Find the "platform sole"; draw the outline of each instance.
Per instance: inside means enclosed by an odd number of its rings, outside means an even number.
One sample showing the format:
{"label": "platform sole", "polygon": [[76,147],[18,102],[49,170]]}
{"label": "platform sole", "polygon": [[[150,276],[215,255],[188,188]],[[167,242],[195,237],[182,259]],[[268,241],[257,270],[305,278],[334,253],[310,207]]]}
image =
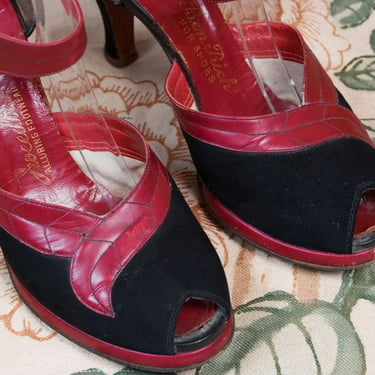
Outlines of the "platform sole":
{"label": "platform sole", "polygon": [[373,249],[351,255],[327,253],[311,250],[286,243],[276,239],[268,235],[247,223],[242,220],[220,202],[208,189],[200,180],[201,189],[203,196],[208,206],[215,216],[233,231],[246,240],[256,245],[266,251],[294,263],[309,267],[325,270],[335,270],[339,269],[343,270],[356,268],[367,265],[373,262],[375,258],[375,250]]}
{"label": "platform sole", "polygon": [[126,349],[110,344],[94,337],[82,331],[63,320],[41,304],[23,285],[8,265],[9,272],[14,285],[21,298],[30,309],[45,322],[64,336],[81,346],[95,353],[139,370],[157,372],[173,372],[187,370],[201,366],[211,360],[226,348],[229,344],[233,335],[234,329],[234,320],[233,313],[227,322],[221,335],[213,342],[207,346],[193,352],[183,353],[172,355],[157,355],[144,353]]}

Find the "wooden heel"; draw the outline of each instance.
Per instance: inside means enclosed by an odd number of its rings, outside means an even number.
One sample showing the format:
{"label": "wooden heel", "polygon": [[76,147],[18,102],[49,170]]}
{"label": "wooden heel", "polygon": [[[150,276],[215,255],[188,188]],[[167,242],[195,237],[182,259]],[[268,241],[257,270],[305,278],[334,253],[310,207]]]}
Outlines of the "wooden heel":
{"label": "wooden heel", "polygon": [[134,34],[134,17],[132,13],[120,3],[116,4],[108,0],[97,0],[98,5],[103,19],[105,30],[105,55],[108,61],[114,66],[119,67],[123,67],[133,62],[137,57],[137,52],[135,47]]}

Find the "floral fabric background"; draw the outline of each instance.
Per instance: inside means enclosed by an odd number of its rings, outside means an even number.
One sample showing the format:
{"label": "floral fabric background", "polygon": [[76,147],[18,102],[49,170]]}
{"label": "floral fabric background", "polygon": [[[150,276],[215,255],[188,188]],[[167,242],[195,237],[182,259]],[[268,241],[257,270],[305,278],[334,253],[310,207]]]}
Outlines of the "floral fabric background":
{"label": "floral fabric background", "polygon": [[[226,270],[235,311],[236,329],[233,341],[224,353],[202,368],[185,372],[186,375],[243,375],[247,374],[262,375],[347,375],[375,375],[375,264],[354,271],[328,272],[306,269],[281,260],[250,245],[225,229],[208,214],[197,189],[194,168],[171,106],[163,90],[163,80],[170,64],[161,49],[143,25],[137,23],[137,47],[140,58],[127,68],[117,69],[109,65],[103,57],[103,26],[94,0],[81,0],[89,38],[89,44],[85,58],[86,70],[102,111],[125,118],[140,128],[177,183],[217,250]],[[292,24],[298,28],[361,120],[375,139],[375,16],[375,0],[264,0],[270,11],[270,18]],[[17,375],[109,375],[144,374],[91,353],[58,334],[38,319],[20,300],[12,285],[3,259],[0,254],[0,374]],[[77,93],[72,82],[61,82],[58,93],[72,100]],[[53,92],[47,85],[46,89],[53,103]]]}

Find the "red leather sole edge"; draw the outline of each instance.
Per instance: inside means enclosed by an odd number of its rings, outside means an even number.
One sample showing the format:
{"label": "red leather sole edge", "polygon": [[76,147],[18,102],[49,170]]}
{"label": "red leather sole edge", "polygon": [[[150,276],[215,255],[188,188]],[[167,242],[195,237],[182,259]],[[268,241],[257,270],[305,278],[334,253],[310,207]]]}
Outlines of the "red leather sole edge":
{"label": "red leather sole edge", "polygon": [[125,349],[105,342],[85,333],[61,319],[44,306],[34,297],[30,293],[22,284],[8,265],[8,268],[14,285],[24,302],[43,320],[65,336],[88,349],[112,359],[126,364],[134,368],[149,371],[168,372],[191,369],[199,366],[205,363],[220,353],[229,343],[233,335],[234,327],[234,318],[232,313],[221,334],[216,340],[209,345],[194,352],[182,353],[174,355],[157,355],[144,353]]}
{"label": "red leather sole edge", "polygon": [[286,243],[276,239],[268,235],[245,222],[228,209],[212,195],[201,181],[202,192],[206,202],[215,215],[224,222],[232,229],[247,239],[263,248],[267,251],[297,263],[318,268],[328,269],[347,268],[352,268],[364,265],[373,261],[375,257],[375,249],[364,251],[356,254],[348,255],[334,254],[311,250]]}

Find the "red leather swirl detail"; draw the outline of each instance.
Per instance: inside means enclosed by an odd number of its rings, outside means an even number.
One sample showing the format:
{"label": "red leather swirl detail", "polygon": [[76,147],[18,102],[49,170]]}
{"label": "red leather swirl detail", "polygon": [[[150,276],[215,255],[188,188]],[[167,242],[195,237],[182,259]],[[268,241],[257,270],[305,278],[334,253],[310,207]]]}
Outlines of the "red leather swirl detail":
{"label": "red leather swirl detail", "polygon": [[[168,175],[139,132],[129,124],[113,118],[106,118],[115,139],[121,144],[121,154],[125,156],[134,155],[145,162],[145,170],[140,180],[130,194],[120,201],[110,212],[100,215],[23,198],[0,188],[0,224],[7,232],[36,251],[53,256],[72,257],[71,268],[71,282],[78,299],[87,307],[99,313],[112,315],[110,295],[112,286],[117,276],[148,239],[153,235],[164,220],[169,208],[171,187]],[[75,136],[85,134],[86,138],[78,139],[78,144],[90,144],[92,150],[101,150],[112,151],[109,146],[101,144],[95,145],[93,133],[87,131],[84,125],[92,120],[93,115],[81,115],[65,114],[69,121],[81,125],[81,129],[77,129]],[[67,139],[68,148],[73,149],[75,144],[72,140]],[[61,117],[57,114],[54,118],[58,121]],[[59,125],[64,135],[63,125]]]}
{"label": "red leather swirl detail", "polygon": [[75,253],[71,265],[71,281],[74,291],[82,303],[101,313],[112,315],[110,295],[111,288],[116,277],[136,253],[157,229],[164,219],[169,205],[170,189],[168,178],[154,155],[150,153],[150,162],[141,181],[128,197],[122,201],[114,211],[105,216],[104,220],[86,235],[80,246]]}

